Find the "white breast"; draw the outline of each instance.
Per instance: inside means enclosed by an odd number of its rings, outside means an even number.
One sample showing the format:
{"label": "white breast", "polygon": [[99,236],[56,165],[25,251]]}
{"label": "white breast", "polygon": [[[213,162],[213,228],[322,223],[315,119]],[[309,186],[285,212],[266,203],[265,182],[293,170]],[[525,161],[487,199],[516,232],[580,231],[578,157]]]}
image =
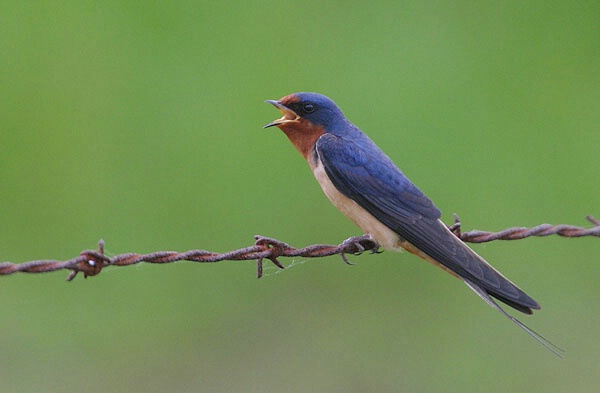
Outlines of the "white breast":
{"label": "white breast", "polygon": [[400,251],[402,240],[399,235],[383,224],[366,210],[361,207],[354,201],[347,197],[337,190],[327,175],[320,160],[316,160],[316,165],[313,160],[309,160],[310,165],[317,180],[321,186],[325,194],[336,207],[356,224],[367,234],[372,235],[385,249]]}

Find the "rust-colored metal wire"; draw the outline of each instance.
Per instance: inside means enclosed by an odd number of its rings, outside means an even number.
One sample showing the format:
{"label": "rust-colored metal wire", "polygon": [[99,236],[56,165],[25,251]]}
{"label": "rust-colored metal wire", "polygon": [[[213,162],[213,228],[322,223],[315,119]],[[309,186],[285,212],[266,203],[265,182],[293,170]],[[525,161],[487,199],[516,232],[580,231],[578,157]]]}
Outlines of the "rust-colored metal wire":
{"label": "rust-colored metal wire", "polygon": [[[225,261],[257,260],[257,277],[261,278],[263,271],[263,260],[268,259],[280,268],[284,268],[278,258],[283,257],[293,257],[316,258],[334,255],[340,255],[346,263],[350,264],[347,254],[358,255],[366,251],[373,253],[379,252],[380,246],[374,239],[367,235],[350,238],[338,245],[317,244],[298,249],[276,239],[257,235],[253,246],[222,253],[218,253],[204,250],[192,250],[184,252],[168,251],[160,251],[146,254],[128,253],[107,257],[104,253],[104,241],[100,240],[98,250],[86,250],[81,252],[79,256],[66,261],[48,260],[38,260],[16,264],[9,262],[0,262],[0,275],[7,275],[18,272],[31,273],[41,273],[65,269],[72,270],[66,281],[70,281],[81,271],[84,277],[98,275],[105,266],[126,266],[142,262],[153,263],[169,263],[179,261],[188,261],[206,263]],[[461,223],[459,217],[455,214],[455,223],[448,228],[465,242],[479,243],[497,240],[515,240],[533,236],[543,236],[556,235],[567,237],[600,236],[600,221],[591,216],[586,218],[595,225],[591,229],[569,225],[558,225],[542,224],[532,228],[514,227],[498,232],[489,232],[476,230],[468,232],[461,232]]]}
{"label": "rust-colored metal wire", "polygon": [[592,216],[585,217],[595,226],[590,228],[584,228],[576,226],[562,224],[558,225],[542,224],[531,228],[521,227],[514,227],[498,232],[493,232],[474,230],[465,233],[461,233],[460,228],[461,224],[460,219],[455,213],[455,224],[449,227],[463,242],[480,243],[498,240],[518,240],[533,236],[541,237],[552,235],[558,235],[564,237],[576,237],[593,236],[600,237],[600,221]]}

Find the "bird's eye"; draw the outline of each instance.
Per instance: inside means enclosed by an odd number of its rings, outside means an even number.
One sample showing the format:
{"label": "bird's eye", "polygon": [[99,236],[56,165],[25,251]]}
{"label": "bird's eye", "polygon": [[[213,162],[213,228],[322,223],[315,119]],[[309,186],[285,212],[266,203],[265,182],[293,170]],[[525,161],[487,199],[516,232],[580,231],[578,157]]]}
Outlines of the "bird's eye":
{"label": "bird's eye", "polygon": [[303,109],[305,113],[311,113],[315,111],[315,106],[312,104],[308,103],[303,105]]}

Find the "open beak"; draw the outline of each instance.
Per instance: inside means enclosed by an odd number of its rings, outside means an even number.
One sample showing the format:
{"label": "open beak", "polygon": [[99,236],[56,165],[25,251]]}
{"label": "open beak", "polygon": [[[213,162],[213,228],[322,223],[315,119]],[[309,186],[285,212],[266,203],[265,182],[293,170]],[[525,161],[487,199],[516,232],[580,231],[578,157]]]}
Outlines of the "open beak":
{"label": "open beak", "polygon": [[288,123],[297,122],[300,118],[294,111],[283,105],[280,101],[272,100],[266,100],[265,102],[272,104],[280,110],[283,116],[279,119],[275,120],[264,126],[264,128],[268,128],[274,126],[279,126]]}

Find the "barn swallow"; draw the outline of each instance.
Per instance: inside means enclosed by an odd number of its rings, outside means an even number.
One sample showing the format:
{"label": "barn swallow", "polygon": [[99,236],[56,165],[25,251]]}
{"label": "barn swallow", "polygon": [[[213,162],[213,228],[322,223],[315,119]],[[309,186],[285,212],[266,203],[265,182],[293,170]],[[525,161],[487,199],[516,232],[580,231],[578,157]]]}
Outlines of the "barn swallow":
{"label": "barn swallow", "polygon": [[360,128],[349,121],[333,100],[321,94],[304,92],[288,95],[279,100],[266,100],[278,109],[283,116],[263,127],[278,126],[307,161],[322,189],[331,202],[366,233],[371,235],[383,248],[397,251],[404,249],[438,266],[460,279],[487,303],[506,316],[551,351],[559,356],[562,350],[509,314],[496,302],[494,298],[523,313],[530,314],[541,308],[538,303],[494,268],[450,231],[440,218],[442,213],[435,205]]}

